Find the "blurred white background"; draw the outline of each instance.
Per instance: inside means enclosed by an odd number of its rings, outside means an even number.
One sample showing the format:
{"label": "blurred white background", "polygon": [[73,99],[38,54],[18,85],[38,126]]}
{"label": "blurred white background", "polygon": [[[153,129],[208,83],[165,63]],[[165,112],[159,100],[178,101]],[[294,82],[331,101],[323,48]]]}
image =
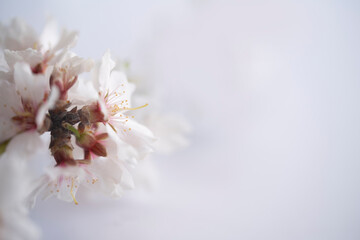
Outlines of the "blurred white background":
{"label": "blurred white background", "polygon": [[53,199],[39,202],[32,213],[32,218],[42,227],[44,239],[153,239],[161,240],[176,239],[307,239],[360,239],[360,16],[360,3],[356,1],[211,1],[204,0],[165,1],[70,1],[39,1],[1,0],[0,5],[0,21],[5,22],[18,15],[40,31],[48,15],[54,16],[60,25],[81,32],[75,51],[82,57],[100,58],[109,47],[115,56],[131,60],[133,71],[145,79],[161,97],[165,111],[179,112],[189,120],[193,127],[190,147],[170,156],[155,155],[154,160],[159,173],[159,185],[154,192],[134,190],[118,201],[104,199],[96,202],[81,199],[78,206]]}

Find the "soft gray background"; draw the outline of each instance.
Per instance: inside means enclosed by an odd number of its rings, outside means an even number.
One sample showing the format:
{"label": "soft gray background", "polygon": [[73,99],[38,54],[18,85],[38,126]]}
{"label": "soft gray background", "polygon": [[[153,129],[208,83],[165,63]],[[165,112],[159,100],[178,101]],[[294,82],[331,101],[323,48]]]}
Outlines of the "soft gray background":
{"label": "soft gray background", "polygon": [[192,146],[171,156],[155,156],[155,163],[159,171],[160,185],[155,192],[133,191],[118,201],[104,200],[94,202],[83,200],[79,206],[60,202],[54,199],[39,203],[32,213],[33,219],[42,227],[44,239],[246,239],[327,239],[360,239],[360,63],[360,6],[358,1],[189,1],[70,1],[2,1],[0,5],[0,21],[6,21],[15,16],[20,16],[39,30],[44,24],[46,14],[54,16],[60,25],[80,31],[80,38],[76,50],[80,56],[99,58],[109,47],[116,56],[130,59],[137,72],[148,79],[163,99],[164,109],[180,112],[188,118],[193,125]]}

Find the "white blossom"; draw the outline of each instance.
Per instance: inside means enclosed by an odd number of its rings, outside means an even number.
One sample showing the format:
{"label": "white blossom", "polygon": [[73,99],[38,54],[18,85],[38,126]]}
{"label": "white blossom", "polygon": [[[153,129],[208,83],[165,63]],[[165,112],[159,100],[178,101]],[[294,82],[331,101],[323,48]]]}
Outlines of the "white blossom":
{"label": "white blossom", "polygon": [[[134,116],[127,113],[130,111],[135,110],[148,106],[144,104],[138,107],[131,107],[131,96],[135,89],[134,85],[128,82],[127,78],[124,72],[114,69],[115,63],[111,58],[109,50],[104,55],[101,62],[97,64],[92,73],[92,79],[91,84],[89,81],[78,84],[70,96],[75,102],[82,103],[89,101],[97,101],[101,111],[104,116],[104,122],[110,126],[117,134],[120,139],[129,144],[138,152],[136,158],[143,158],[147,154],[153,151],[151,146],[155,139],[153,133],[146,127],[133,120]],[[83,90],[83,94],[79,93]],[[93,93],[97,93],[96,97]]]}
{"label": "white blossom", "polygon": [[[132,148],[128,148],[127,145],[120,140],[109,126],[104,126],[100,128],[102,133],[109,132],[109,137],[101,141],[108,151],[107,152],[107,157],[98,157],[93,154],[91,164],[79,164],[75,166],[61,166],[54,168],[48,168],[45,174],[37,183],[36,195],[44,191],[43,198],[54,196],[62,200],[70,202],[73,201],[77,204],[76,193],[79,188],[84,187],[91,190],[96,191],[115,198],[121,197],[125,190],[132,189],[134,185],[131,174],[128,169],[133,163],[125,161],[129,159],[128,155],[133,155]],[[81,157],[80,148],[76,147],[75,154]]]}
{"label": "white blossom", "polygon": [[[79,188],[86,188],[92,191],[100,192],[114,198],[121,197],[126,190],[134,188],[133,168],[155,148],[164,152],[169,152],[181,146],[185,146],[188,142],[184,136],[190,129],[186,122],[176,117],[165,114],[145,115],[136,122],[134,111],[141,111],[148,106],[148,100],[134,106],[132,102],[136,84],[129,83],[125,71],[112,58],[108,50],[97,64],[92,60],[81,58],[71,51],[77,40],[77,32],[64,30],[59,34],[54,20],[48,21],[42,33],[38,35],[30,26],[18,19],[14,19],[9,25],[0,25],[0,44],[3,60],[0,64],[0,174],[5,181],[0,182],[0,239],[36,239],[40,236],[37,229],[27,216],[29,206],[33,206],[38,195],[44,198],[54,196],[59,199],[77,204],[76,194]],[[41,170],[40,176],[35,176],[31,170],[31,157],[45,145],[40,138],[48,137],[48,167]],[[80,76],[85,72],[90,72],[91,78]],[[160,139],[154,144],[156,138]]]}
{"label": "white blossom", "polygon": [[[38,134],[34,131],[29,131],[16,136],[12,139],[7,146],[6,152],[0,156],[0,175],[2,179],[0,183],[0,239],[15,240],[20,239],[31,240],[40,239],[40,232],[38,228],[28,216],[29,211],[28,204],[28,197],[31,192],[32,188],[33,177],[29,165],[30,164],[29,159],[36,154],[38,149],[41,149],[42,142]],[[18,150],[21,145],[21,151]]]}
{"label": "white blossom", "polygon": [[50,67],[45,74],[33,74],[28,64],[21,62],[19,62],[14,65],[14,81],[11,83],[7,81],[0,81],[0,95],[2,99],[0,109],[1,114],[0,119],[1,128],[0,129],[0,143],[23,131],[34,129],[41,129],[45,118],[45,113],[54,106],[59,94],[57,88],[58,87],[53,87],[50,93],[49,79],[51,71]]}

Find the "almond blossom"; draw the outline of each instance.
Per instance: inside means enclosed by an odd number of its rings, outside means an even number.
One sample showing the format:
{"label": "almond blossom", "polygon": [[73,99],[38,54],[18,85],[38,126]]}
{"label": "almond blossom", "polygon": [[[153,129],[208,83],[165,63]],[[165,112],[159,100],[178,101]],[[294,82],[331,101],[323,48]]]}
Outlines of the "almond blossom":
{"label": "almond blossom", "polygon": [[[139,156],[138,150],[143,148],[142,144],[114,133],[115,122],[120,119],[122,125],[118,132],[125,129],[124,125],[129,121],[127,115],[116,116],[115,111],[107,112],[109,107],[118,106],[119,102],[111,102],[109,97],[113,94],[105,95],[105,91],[98,91],[80,105],[77,100],[81,94],[73,96],[71,92],[74,86],[83,86],[85,82],[79,80],[79,75],[92,69],[93,61],[80,58],[68,49],[73,47],[77,37],[75,33],[64,30],[58,38],[55,33],[54,22],[50,21],[45,28],[44,33],[38,37],[30,26],[19,20],[13,20],[9,26],[0,25],[3,30],[0,39],[0,45],[4,48],[3,52],[5,63],[0,70],[0,91],[2,100],[0,121],[1,127],[0,152],[6,152],[7,146],[22,133],[31,132],[39,136],[45,132],[49,132],[51,137],[49,149],[50,157],[54,158],[53,167],[49,167],[41,178],[36,181],[31,195],[33,199],[40,193],[47,195],[55,195],[60,199],[77,203],[75,196],[77,190],[80,185],[86,185],[114,197],[121,196],[124,190],[133,187],[132,178],[127,168],[133,166]],[[94,68],[93,75],[100,69],[101,72],[97,79],[101,86],[108,86],[107,91],[118,91],[118,89],[111,90],[112,85],[106,85],[109,80],[106,75],[110,75],[111,69],[105,70],[108,65],[104,63],[102,68]],[[138,139],[152,137],[151,132],[144,127],[134,125],[134,134]],[[122,90],[130,95],[135,87],[127,84],[126,77],[120,73],[111,75],[117,80],[123,79]],[[128,102],[125,108],[118,111],[124,111],[131,110]],[[87,89],[83,88],[79,91],[88,94]],[[95,82],[91,82],[91,87],[95,89]],[[97,108],[103,103],[105,108]],[[145,148],[151,149],[147,142]],[[131,131],[131,126],[125,130]],[[120,100],[127,103],[129,100]],[[111,62],[110,55],[107,60]],[[131,120],[129,125],[133,124]]]}
{"label": "almond blossom", "polygon": [[0,92],[2,99],[2,103],[0,107],[1,114],[0,119],[1,128],[0,129],[0,143],[11,138],[17,134],[27,130],[38,129],[39,131],[43,131],[43,125],[50,124],[46,121],[46,112],[53,107],[59,95],[58,89],[54,86],[50,92],[49,80],[51,69],[49,68],[45,74],[33,74],[28,64],[23,62],[17,62],[14,67],[13,83],[6,81],[0,81]]}
{"label": "almond blossom", "polygon": [[[156,138],[149,128],[154,129],[162,139],[161,143],[168,142],[165,148],[173,150],[173,145],[185,145],[186,139],[181,136],[184,125],[178,124],[176,119],[159,115],[150,119],[147,126],[136,121],[134,112],[142,112],[149,104],[145,101],[133,106],[132,101],[135,85],[128,81],[126,74],[112,58],[108,50],[99,62],[77,56],[71,49],[76,44],[77,32],[64,30],[59,35],[54,20],[48,21],[43,32],[39,35],[28,25],[17,18],[8,25],[0,25],[0,41],[1,55],[4,61],[0,63],[0,172],[14,188],[18,188],[19,192],[14,191],[5,184],[0,184],[0,238],[16,239],[20,238],[37,239],[39,235],[37,229],[28,218],[28,206],[33,206],[37,197],[47,198],[53,196],[61,200],[80,204],[75,195],[80,187],[116,198],[121,197],[126,190],[134,188],[133,171],[137,164],[154,149]],[[40,150],[47,153],[48,166],[38,174],[30,172],[32,160]],[[172,132],[174,136],[166,139],[166,132]],[[91,77],[87,78],[81,75],[86,72],[90,72]],[[167,124],[170,128],[162,128]],[[19,150],[20,145],[24,147]],[[144,119],[139,119],[144,123]]]}
{"label": "almond blossom", "polygon": [[[77,202],[75,198],[77,189],[81,185],[101,191],[113,197],[120,197],[126,189],[131,189],[134,184],[128,168],[134,165],[141,156],[151,151],[150,143],[154,141],[152,133],[145,127],[135,122],[132,117],[127,115],[126,111],[140,109],[130,107],[130,97],[135,86],[128,83],[125,75],[121,72],[112,71],[114,65],[108,51],[92,73],[93,77],[92,84],[84,84],[85,80],[78,81],[68,93],[68,98],[75,103],[79,110],[71,111],[67,114],[78,114],[79,125],[75,129],[71,124],[67,125],[75,136],[75,145],[69,140],[65,148],[56,143],[50,145],[58,167],[56,171],[49,171],[46,178],[49,186],[45,191],[47,195],[54,195],[63,200]],[[64,142],[58,134],[54,142]],[[75,157],[75,152],[79,152],[79,146],[83,151]],[[82,95],[81,91],[89,94]],[[88,106],[85,102],[91,102]],[[65,170],[71,167],[71,171]],[[51,110],[50,115],[53,115]]]}

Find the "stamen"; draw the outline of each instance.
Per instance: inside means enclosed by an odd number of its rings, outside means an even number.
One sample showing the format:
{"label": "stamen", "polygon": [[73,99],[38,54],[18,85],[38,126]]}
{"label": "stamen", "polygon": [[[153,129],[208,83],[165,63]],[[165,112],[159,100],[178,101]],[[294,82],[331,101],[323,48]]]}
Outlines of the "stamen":
{"label": "stamen", "polygon": [[109,89],[106,93],[106,94],[104,98],[106,99],[109,95]]}
{"label": "stamen", "polygon": [[15,110],[15,108],[11,107],[11,109],[16,115],[20,115],[21,113],[20,112]]}
{"label": "stamen", "polygon": [[116,134],[117,132],[115,128],[112,124],[108,122],[109,126],[113,129]]}
{"label": "stamen", "polygon": [[72,182],[70,192],[71,195],[76,206],[77,204],[78,206],[78,203],[73,193],[74,181],[73,177],[72,180]]}
{"label": "stamen", "polygon": [[143,108],[148,106],[150,104],[146,104],[138,107],[132,108],[128,108],[126,107],[122,109],[124,110],[135,110]]}

